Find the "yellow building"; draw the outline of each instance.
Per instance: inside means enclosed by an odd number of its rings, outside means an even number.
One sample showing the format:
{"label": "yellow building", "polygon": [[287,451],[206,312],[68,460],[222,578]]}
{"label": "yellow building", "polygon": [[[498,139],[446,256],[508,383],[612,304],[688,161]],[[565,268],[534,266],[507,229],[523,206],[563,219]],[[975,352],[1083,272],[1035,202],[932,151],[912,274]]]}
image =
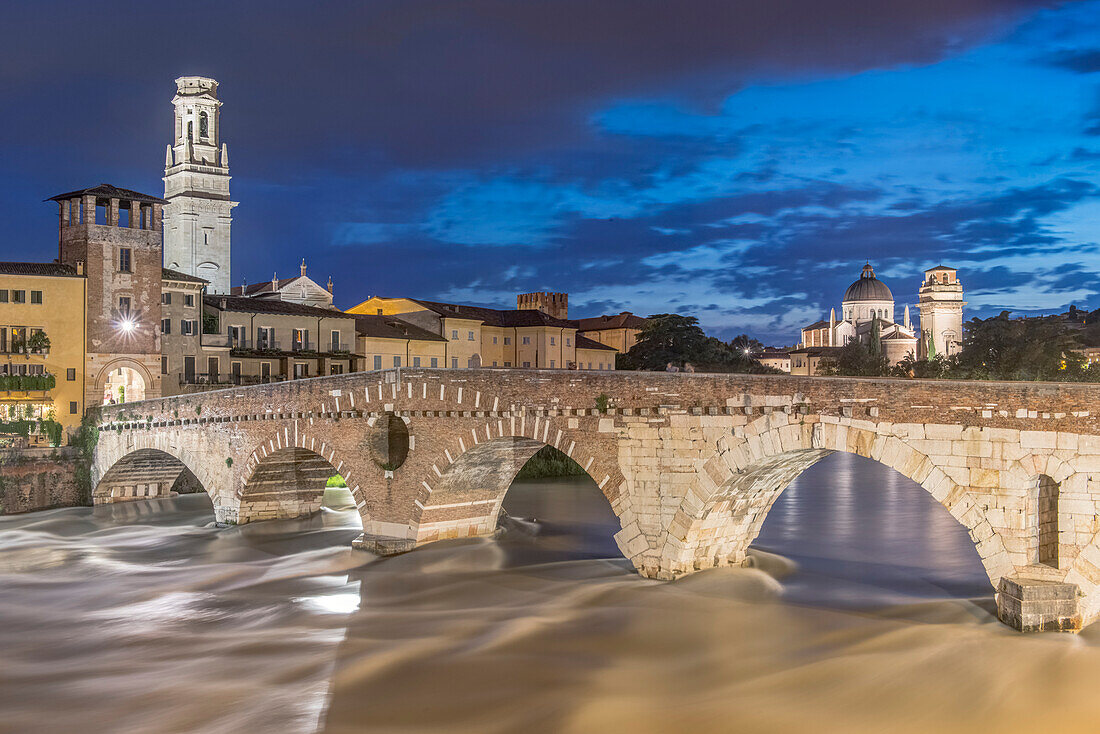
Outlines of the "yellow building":
{"label": "yellow building", "polygon": [[397,318],[377,315],[359,315],[355,318],[357,335],[357,353],[361,358],[362,370],[376,370],[406,367],[419,367],[440,368],[446,365],[448,339]]}
{"label": "yellow building", "polygon": [[618,314],[578,319],[573,321],[578,330],[578,334],[584,337],[613,348],[620,353],[626,353],[636,344],[638,335],[646,324],[646,319],[629,312],[622,312]]}
{"label": "yellow building", "polygon": [[[82,268],[53,263],[0,262],[0,421],[9,422],[18,419],[55,420],[63,426],[62,442],[67,443],[69,434],[80,425],[84,408],[85,323],[86,283]],[[45,443],[45,435],[32,436],[32,443]]]}
{"label": "yellow building", "polygon": [[[616,350],[578,335],[573,323],[533,309],[502,310],[405,298],[373,297],[347,310],[351,314],[392,317],[444,340],[440,367],[457,368],[498,367],[513,368],[614,370]],[[365,369],[371,369],[377,362],[372,355],[365,361]],[[383,357],[382,364],[385,369],[394,366]]]}

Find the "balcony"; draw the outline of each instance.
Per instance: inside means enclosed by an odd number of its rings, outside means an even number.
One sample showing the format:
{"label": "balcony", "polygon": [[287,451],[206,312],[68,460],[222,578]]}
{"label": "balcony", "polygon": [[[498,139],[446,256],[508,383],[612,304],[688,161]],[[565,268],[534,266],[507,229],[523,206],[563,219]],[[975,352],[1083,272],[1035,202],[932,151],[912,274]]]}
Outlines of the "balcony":
{"label": "balcony", "polygon": [[240,375],[229,373],[194,373],[194,374],[180,374],[180,384],[192,386],[224,387],[265,384],[286,381],[286,375],[271,375],[267,376],[253,375]]}
{"label": "balcony", "polygon": [[201,336],[201,346],[211,348],[228,348],[235,346],[229,334],[217,334],[203,333]]}
{"label": "balcony", "polygon": [[52,374],[47,373],[40,375],[0,375],[0,392],[47,392],[55,388],[57,378]]}

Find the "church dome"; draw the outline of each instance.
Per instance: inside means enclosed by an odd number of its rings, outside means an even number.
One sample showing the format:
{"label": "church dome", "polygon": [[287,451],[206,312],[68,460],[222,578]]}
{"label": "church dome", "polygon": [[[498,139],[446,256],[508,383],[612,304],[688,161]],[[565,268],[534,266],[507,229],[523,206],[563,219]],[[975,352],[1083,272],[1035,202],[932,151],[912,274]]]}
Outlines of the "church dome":
{"label": "church dome", "polygon": [[864,267],[860,278],[849,286],[844,295],[843,302],[872,301],[893,301],[892,293],[886,284],[876,278],[872,266],[868,263]]}

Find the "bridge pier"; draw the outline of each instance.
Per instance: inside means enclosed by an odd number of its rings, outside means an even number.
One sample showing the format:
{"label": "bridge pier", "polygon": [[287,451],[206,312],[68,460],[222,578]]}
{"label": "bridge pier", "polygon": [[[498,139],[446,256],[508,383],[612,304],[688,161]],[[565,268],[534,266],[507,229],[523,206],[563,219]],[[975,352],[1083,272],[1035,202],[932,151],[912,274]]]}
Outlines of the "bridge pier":
{"label": "bridge pier", "polygon": [[997,595],[998,618],[1003,623],[1021,632],[1057,631],[1064,632],[1078,632],[1082,627],[1082,617],[1078,604],[1079,590],[1076,584],[1048,580],[1005,577],[1001,579]]}

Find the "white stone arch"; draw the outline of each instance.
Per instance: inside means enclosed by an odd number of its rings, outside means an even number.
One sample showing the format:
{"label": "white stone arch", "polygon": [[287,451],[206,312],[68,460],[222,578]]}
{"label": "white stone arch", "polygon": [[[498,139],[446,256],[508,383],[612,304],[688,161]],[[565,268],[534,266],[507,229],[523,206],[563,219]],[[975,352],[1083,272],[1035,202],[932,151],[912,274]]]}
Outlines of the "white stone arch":
{"label": "white stone arch", "polygon": [[[526,430],[508,430],[514,419],[490,421],[479,427],[471,428],[470,441],[461,439],[438,455],[433,462],[430,473],[423,481],[413,517],[413,530],[417,544],[437,540],[488,535],[495,531],[505,495],[521,468],[543,447],[552,446],[573,459],[588,475],[604,495],[624,528],[634,521],[628,499],[622,489],[622,477],[616,458],[608,458],[604,452],[588,450],[586,436],[580,431],[560,429],[552,418],[530,417],[520,422]],[[614,537],[628,559],[621,531]]]}
{"label": "white stone arch", "polygon": [[[116,481],[116,475],[126,468],[127,463],[143,455],[153,460],[145,473],[151,481],[175,481],[185,469],[191,473],[211,499],[215,509],[215,514],[220,522],[219,508],[233,502],[218,490],[224,484],[212,470],[206,454],[198,455],[184,447],[176,447],[163,440],[146,432],[127,432],[125,443],[101,436],[98,444],[92,475],[92,497],[94,505],[117,500],[106,498],[106,484]],[[163,457],[159,463],[154,455]]]}
{"label": "white stone arch", "polygon": [[117,357],[101,367],[95,379],[96,406],[102,402],[102,396],[108,379],[111,373],[121,368],[128,368],[134,370],[141,378],[144,384],[145,398],[159,397],[159,390],[156,386],[153,375],[146,366],[139,361],[129,357]]}
{"label": "white stone arch", "polygon": [[719,441],[715,454],[696,471],[696,479],[668,527],[667,536],[646,559],[643,574],[668,579],[718,565],[739,565],[744,563],[749,544],[756,538],[772,505],[793,479],[828,454],[841,451],[869,458],[890,467],[922,486],[967,529],[995,589],[1001,577],[1013,573],[1015,567],[1000,535],[992,528],[976,495],[954,481],[926,455],[910,447],[902,437],[868,428],[833,423],[793,422],[776,425],[773,416],[765,416]]}

